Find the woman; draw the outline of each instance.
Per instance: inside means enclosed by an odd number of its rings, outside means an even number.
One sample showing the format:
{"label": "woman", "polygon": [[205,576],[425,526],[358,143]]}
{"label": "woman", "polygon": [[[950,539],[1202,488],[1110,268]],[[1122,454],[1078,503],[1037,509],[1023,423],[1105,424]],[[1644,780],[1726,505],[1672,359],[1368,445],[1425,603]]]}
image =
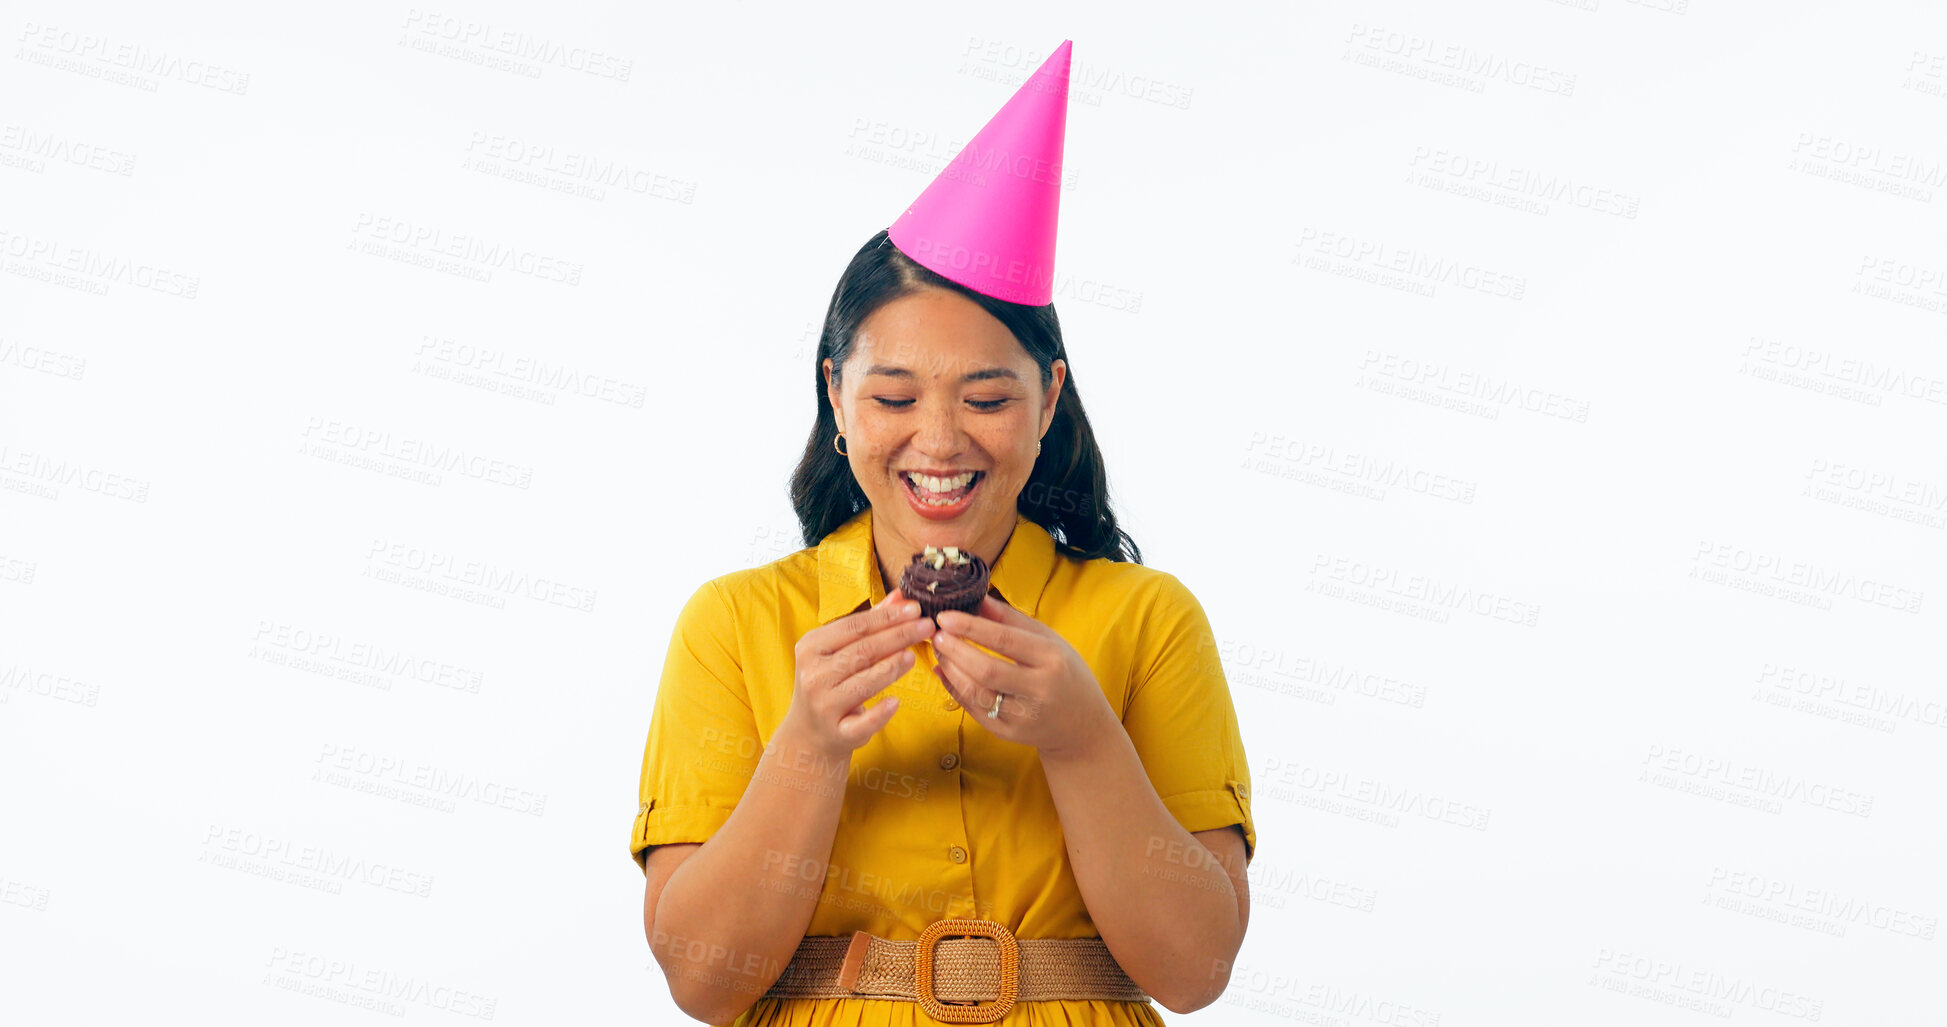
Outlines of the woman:
{"label": "woman", "polygon": [[[994,1022],[1011,1025],[1155,1025],[1163,1022],[1147,998],[1182,1013],[1208,1005],[1222,992],[1249,918],[1244,867],[1254,848],[1246,758],[1209,625],[1199,603],[1175,576],[1149,568],[1108,507],[1105,468],[1073,381],[1052,302],[1015,303],[916,261],[904,219],[857,252],[837,286],[818,349],[815,423],[791,487],[809,549],[704,583],[680,612],[652,716],[631,850],[645,871],[644,926],[678,1008],[698,1020],[748,1027]],[[927,546],[956,546],[984,559],[993,571],[979,610],[927,617],[897,588],[903,568]]]}

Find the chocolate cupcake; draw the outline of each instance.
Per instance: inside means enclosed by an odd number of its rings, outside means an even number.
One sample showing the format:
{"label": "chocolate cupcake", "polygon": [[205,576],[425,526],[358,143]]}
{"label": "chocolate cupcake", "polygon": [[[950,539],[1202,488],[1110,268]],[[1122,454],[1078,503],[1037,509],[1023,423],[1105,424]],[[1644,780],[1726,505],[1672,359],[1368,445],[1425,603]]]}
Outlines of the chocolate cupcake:
{"label": "chocolate cupcake", "polygon": [[975,614],[989,587],[989,566],[980,556],[952,547],[938,548],[928,545],[923,552],[914,555],[903,573],[898,587],[902,594],[919,602],[922,617],[935,618],[942,610],[953,609]]}

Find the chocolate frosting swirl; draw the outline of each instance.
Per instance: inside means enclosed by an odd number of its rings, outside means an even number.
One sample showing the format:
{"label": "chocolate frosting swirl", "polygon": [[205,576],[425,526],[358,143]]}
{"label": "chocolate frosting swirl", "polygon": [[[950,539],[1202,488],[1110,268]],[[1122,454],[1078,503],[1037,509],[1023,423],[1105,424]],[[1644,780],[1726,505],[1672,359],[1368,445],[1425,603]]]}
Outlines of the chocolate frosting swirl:
{"label": "chocolate frosting swirl", "polygon": [[904,595],[920,603],[922,617],[936,617],[942,610],[953,609],[971,613],[976,612],[989,587],[989,566],[979,555],[960,550],[969,560],[969,564],[959,565],[949,562],[937,569],[925,563],[925,553],[916,553],[904,571],[898,586]]}

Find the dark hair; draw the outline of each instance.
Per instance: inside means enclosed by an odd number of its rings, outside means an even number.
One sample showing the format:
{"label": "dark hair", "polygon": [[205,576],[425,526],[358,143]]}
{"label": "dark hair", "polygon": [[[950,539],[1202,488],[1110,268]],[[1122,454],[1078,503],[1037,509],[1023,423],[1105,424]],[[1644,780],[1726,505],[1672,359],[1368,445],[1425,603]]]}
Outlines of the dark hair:
{"label": "dark hair", "polygon": [[1066,375],[1049,428],[1032,471],[1017,500],[1017,510],[1051,533],[1059,553],[1081,560],[1103,557],[1113,561],[1142,563],[1140,549],[1129,535],[1118,527],[1108,499],[1105,465],[1079,395],[1073,364],[1068,361],[1054,305],[1030,306],[992,298],[945,278],[911,260],[892,243],[883,229],[864,244],[841,275],[827,312],[813,365],[816,417],[789,488],[806,546],[813,546],[870,504],[846,461],[833,445],[836,424],[822,371],[823,359],[832,359],[834,385],[853,346],[856,330],[872,313],[890,301],[929,287],[951,290],[969,298],[1006,326],[1039,367],[1042,392],[1053,384],[1052,360],[1059,358],[1067,364]]}

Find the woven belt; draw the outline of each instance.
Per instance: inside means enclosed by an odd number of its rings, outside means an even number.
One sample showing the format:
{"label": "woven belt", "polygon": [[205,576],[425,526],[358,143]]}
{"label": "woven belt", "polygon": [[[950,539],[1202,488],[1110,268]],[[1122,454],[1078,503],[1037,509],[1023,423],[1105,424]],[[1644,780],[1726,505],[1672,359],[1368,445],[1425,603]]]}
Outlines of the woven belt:
{"label": "woven belt", "polygon": [[848,937],[806,936],[765,998],[867,998],[918,1001],[935,1020],[951,1023],[989,1023],[1000,1019],[1016,1001],[1095,1000],[1144,1002],[1150,999],[1124,972],[1100,938],[1018,939],[1002,924],[991,920],[947,918],[930,923],[918,940],[889,940],[858,930]]}

